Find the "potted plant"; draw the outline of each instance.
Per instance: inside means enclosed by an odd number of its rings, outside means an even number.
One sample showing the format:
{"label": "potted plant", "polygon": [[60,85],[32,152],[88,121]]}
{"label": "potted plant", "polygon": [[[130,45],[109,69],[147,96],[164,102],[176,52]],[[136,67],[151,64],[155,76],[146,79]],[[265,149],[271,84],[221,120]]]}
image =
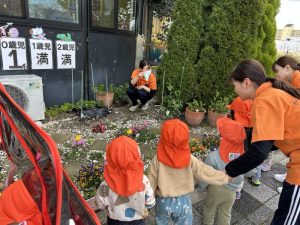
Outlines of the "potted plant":
{"label": "potted plant", "polygon": [[92,87],[93,92],[94,92],[96,97],[96,101],[104,102],[103,103],[103,105],[108,108],[110,108],[112,104],[114,96],[113,87],[112,83],[111,85],[110,83],[109,90],[107,91],[106,92],[104,84],[100,83]]}
{"label": "potted plant", "polygon": [[205,115],[206,110],[205,109],[202,102],[195,99],[191,102],[187,103],[188,106],[186,107],[185,114],[185,119],[187,123],[191,126],[199,126],[202,121]]}
{"label": "potted plant", "polygon": [[208,108],[208,113],[207,118],[208,122],[211,126],[216,127],[216,122],[218,118],[222,117],[226,117],[228,113],[228,109],[227,106],[229,102],[229,98],[227,97],[221,97],[219,91],[218,93],[217,91],[215,96],[211,102]]}

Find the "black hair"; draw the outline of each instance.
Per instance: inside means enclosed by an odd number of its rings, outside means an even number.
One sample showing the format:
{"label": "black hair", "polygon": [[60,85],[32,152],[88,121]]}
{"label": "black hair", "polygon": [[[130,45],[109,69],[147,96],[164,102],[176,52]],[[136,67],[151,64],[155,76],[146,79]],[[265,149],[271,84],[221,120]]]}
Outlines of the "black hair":
{"label": "black hair", "polygon": [[150,66],[150,64],[144,59],[142,60],[141,60],[139,64],[139,68],[142,69],[146,66]]}
{"label": "black hair", "polygon": [[267,77],[265,71],[264,67],[257,61],[252,59],[247,59],[238,64],[231,73],[229,79],[230,81],[234,80],[235,81],[243,82],[245,78],[247,78],[254,82],[257,86],[259,86],[265,82]]}
{"label": "black hair", "polygon": [[294,70],[300,70],[300,63],[298,63],[298,61],[294,58],[290,56],[285,55],[280,57],[273,63],[272,68],[273,72],[277,72],[275,68],[276,64],[277,65],[281,67],[285,67],[286,65],[290,65],[290,67]]}
{"label": "black hair", "polygon": [[234,81],[243,82],[246,77],[258,86],[266,82],[271,82],[273,88],[280,89],[288,93],[294,97],[298,99],[300,99],[300,92],[298,89],[294,88],[288,83],[284,81],[279,80],[272,78],[267,78],[264,68],[258,61],[251,59],[247,59],[238,64],[231,73],[229,79],[229,80]]}

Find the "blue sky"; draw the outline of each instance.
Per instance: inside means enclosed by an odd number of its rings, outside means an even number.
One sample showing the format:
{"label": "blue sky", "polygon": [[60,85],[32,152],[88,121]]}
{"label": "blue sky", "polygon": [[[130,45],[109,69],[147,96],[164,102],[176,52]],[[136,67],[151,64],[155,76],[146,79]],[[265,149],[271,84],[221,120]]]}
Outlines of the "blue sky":
{"label": "blue sky", "polygon": [[276,17],[277,28],[283,28],[286,24],[290,23],[295,24],[295,27],[299,29],[300,29],[300,0],[281,0],[281,6],[279,12]]}

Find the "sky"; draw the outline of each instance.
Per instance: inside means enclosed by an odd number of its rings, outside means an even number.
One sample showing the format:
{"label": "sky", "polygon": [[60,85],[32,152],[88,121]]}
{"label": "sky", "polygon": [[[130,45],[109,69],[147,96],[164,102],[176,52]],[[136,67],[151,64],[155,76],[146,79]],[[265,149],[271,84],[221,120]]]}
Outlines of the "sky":
{"label": "sky", "polygon": [[277,28],[283,28],[285,25],[290,23],[295,25],[295,29],[296,28],[300,29],[300,0],[281,0],[281,8],[280,6],[279,12],[276,17]]}

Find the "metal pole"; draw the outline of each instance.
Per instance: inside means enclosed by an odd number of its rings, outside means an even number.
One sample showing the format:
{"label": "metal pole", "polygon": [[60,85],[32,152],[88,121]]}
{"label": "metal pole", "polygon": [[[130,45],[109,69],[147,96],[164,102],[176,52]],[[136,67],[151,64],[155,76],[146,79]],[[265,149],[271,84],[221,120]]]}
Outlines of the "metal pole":
{"label": "metal pole", "polygon": [[[92,80],[92,84],[94,88],[95,85],[94,78],[93,65],[91,62],[91,70]],[[96,95],[94,92],[94,101],[96,99]]]}
{"label": "metal pole", "polygon": [[81,118],[85,117],[83,115],[83,98],[84,86],[84,82],[83,78],[84,80],[83,69],[81,72],[82,76],[81,79],[82,77],[81,81],[82,79],[82,83],[81,87],[82,85],[81,90],[81,112],[80,115],[81,113]]}
{"label": "metal pole", "polygon": [[72,104],[74,104],[74,68],[72,68]]}
{"label": "metal pole", "polygon": [[107,100],[108,96],[108,77],[106,73],[106,94],[107,94],[106,98],[105,98],[108,110],[109,110],[108,99]]}
{"label": "metal pole", "polygon": [[164,95],[164,91],[165,77],[165,72],[164,70],[163,76],[163,80],[162,93],[162,106],[163,108]]}

